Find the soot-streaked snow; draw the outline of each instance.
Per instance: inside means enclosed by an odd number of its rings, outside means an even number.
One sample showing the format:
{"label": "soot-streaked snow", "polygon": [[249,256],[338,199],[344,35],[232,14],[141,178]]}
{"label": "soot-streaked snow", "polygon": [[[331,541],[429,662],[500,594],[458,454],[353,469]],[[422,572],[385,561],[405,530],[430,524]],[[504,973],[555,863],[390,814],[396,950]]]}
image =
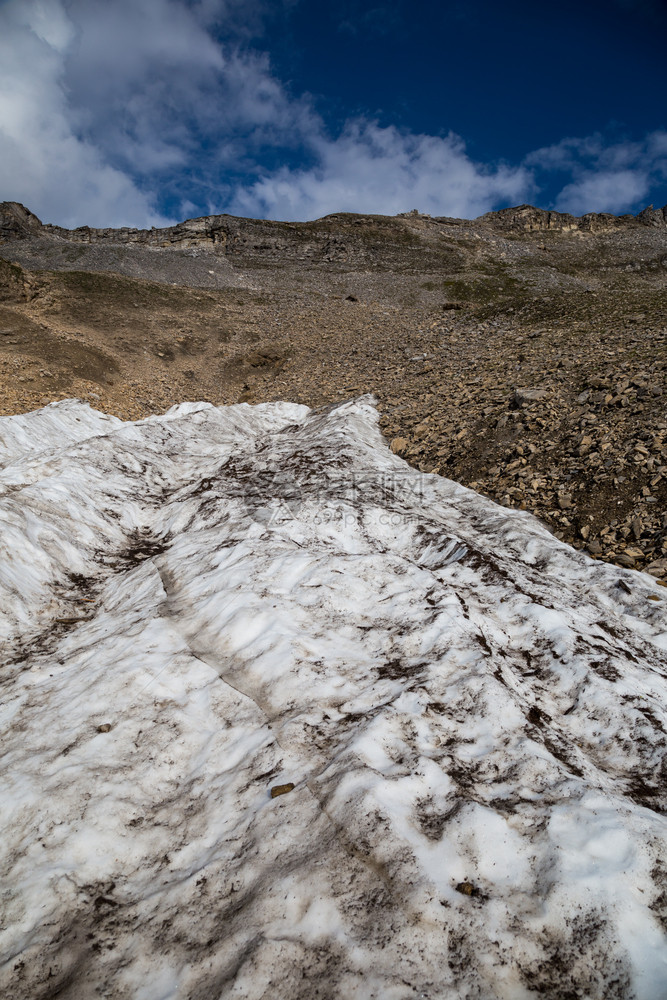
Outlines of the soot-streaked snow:
{"label": "soot-streaked snow", "polygon": [[[667,996],[666,592],[649,577],[593,561],[554,539],[532,516],[504,509],[445,478],[418,475],[387,449],[370,399],[365,397],[319,413],[291,403],[226,407],[190,403],[136,423],[123,423],[72,400],[0,421],[0,539],[2,782],[0,989],[19,998],[352,998],[659,998]],[[292,791],[272,797],[270,789],[291,784]]]}

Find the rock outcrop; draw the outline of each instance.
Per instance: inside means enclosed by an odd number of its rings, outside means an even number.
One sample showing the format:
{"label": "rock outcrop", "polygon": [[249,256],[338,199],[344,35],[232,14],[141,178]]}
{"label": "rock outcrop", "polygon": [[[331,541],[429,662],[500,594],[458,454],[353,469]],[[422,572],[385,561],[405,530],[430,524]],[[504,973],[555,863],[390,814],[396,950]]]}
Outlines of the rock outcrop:
{"label": "rock outcrop", "polygon": [[528,205],[522,205],[517,207],[504,209],[497,212],[492,212],[480,217],[476,222],[484,222],[493,227],[505,230],[516,230],[528,232],[539,231],[596,231],[613,229],[638,224],[656,226],[667,226],[667,205],[662,209],[654,210],[652,204],[635,216],[628,214],[617,216],[607,213],[588,213],[580,217],[554,211],[548,211]]}
{"label": "rock outcrop", "polygon": [[0,244],[14,240],[19,240],[32,235],[41,234],[45,228],[39,218],[18,202],[1,202],[0,207]]}
{"label": "rock outcrop", "polygon": [[26,299],[25,282],[22,267],[8,262],[0,257],[0,302],[20,302]]}

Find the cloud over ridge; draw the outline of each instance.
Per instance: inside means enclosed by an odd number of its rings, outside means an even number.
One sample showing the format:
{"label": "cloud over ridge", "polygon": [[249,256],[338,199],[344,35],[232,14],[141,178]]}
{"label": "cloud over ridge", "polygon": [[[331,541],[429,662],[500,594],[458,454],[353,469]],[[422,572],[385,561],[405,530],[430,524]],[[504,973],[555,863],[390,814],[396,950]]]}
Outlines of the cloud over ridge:
{"label": "cloud over ridge", "polygon": [[468,156],[462,139],[451,133],[444,137],[403,133],[393,126],[382,127],[375,122],[357,120],[349,123],[335,140],[320,134],[312,143],[317,165],[306,169],[281,168],[236,194],[232,202],[234,211],[260,213],[268,217],[313,218],[337,211],[361,211],[378,214],[396,214],[417,207],[423,212],[434,215],[471,216],[482,214],[498,201],[523,199],[533,186],[530,175],[524,168],[501,165],[491,168],[473,162]]}

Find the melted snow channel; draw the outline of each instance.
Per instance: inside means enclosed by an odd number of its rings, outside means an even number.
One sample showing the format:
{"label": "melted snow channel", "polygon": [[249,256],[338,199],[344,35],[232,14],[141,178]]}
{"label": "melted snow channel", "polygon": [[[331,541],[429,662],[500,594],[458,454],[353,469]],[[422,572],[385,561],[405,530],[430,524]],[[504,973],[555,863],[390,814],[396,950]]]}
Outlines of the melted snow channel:
{"label": "melted snow channel", "polygon": [[[190,404],[138,423],[122,423],[73,400],[0,421],[0,540],[2,783],[0,987],[13,998],[325,998],[647,998],[667,997],[665,732],[667,623],[664,591],[646,576],[592,561],[556,540],[528,514],[509,511],[439,476],[420,476],[386,449],[371,401],[365,398],[320,413],[289,404],[219,408]],[[294,790],[272,799],[270,789],[289,782]]]}

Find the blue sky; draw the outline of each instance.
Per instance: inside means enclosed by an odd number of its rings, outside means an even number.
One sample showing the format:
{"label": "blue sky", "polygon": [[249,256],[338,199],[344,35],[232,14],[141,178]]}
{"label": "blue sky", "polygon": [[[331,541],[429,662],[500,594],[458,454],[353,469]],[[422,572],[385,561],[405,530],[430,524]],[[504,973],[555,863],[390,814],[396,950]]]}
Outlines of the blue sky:
{"label": "blue sky", "polygon": [[667,203],[667,4],[662,0],[579,0],[434,2],[430,0],[117,0],[0,0],[0,199],[22,201],[44,220],[67,225],[159,225],[191,216],[222,212],[266,218],[312,219],[337,210],[393,214],[415,208],[433,215],[473,216],[522,201],[579,214],[589,211],[636,212],[649,203]]}

